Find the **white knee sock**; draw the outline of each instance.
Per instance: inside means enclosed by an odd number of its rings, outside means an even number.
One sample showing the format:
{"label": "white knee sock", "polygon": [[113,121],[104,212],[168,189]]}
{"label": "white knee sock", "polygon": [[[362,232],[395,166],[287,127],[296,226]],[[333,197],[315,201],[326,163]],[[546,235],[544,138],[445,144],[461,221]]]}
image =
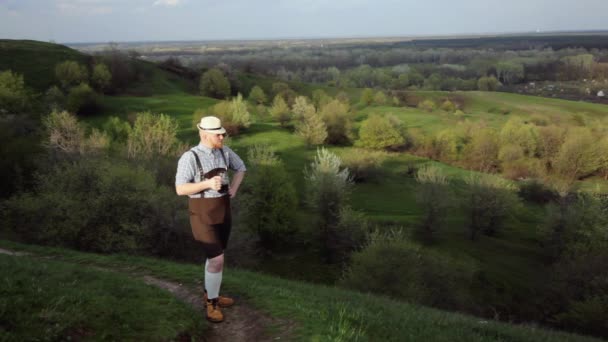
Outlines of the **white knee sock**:
{"label": "white knee sock", "polygon": [[222,276],[223,272],[221,271],[216,273],[212,273],[208,271],[208,259],[205,265],[205,287],[207,291],[208,299],[213,299],[218,297],[222,280]]}

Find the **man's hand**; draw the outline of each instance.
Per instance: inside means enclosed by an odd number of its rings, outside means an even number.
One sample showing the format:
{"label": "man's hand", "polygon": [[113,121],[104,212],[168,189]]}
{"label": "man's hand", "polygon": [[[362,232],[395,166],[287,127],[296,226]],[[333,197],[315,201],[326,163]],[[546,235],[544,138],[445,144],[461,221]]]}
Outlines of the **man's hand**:
{"label": "man's hand", "polygon": [[219,176],[215,176],[211,178],[207,180],[206,180],[208,188],[213,190],[218,191],[221,189],[222,183],[222,178]]}

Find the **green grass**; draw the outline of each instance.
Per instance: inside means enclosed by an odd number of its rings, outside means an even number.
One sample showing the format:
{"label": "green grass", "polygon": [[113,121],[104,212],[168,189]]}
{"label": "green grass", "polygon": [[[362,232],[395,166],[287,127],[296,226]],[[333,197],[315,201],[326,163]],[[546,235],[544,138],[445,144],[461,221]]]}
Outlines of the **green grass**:
{"label": "green grass", "polygon": [[0,267],[3,271],[2,284],[0,288],[0,340],[6,341],[65,340],[132,340],[159,341],[175,339],[180,335],[200,339],[204,326],[201,313],[181,302],[165,291],[146,285],[139,279],[134,279],[127,275],[83,266],[75,263],[53,260],[46,260],[24,256],[20,257],[0,255]]}
{"label": "green grass", "polygon": [[[287,280],[232,268],[225,271],[223,291],[241,296],[260,310],[274,317],[295,321],[294,340],[305,341],[541,341],[591,341],[595,339],[523,325],[512,325],[418,306],[371,294],[365,294],[328,286],[317,285]],[[0,240],[0,247],[34,253],[32,257],[2,257],[3,266],[14,264],[13,269],[26,269],[28,272],[7,272],[3,282],[13,284],[21,278],[24,285],[32,279],[44,289],[51,288],[58,295],[39,298],[48,298],[39,305],[52,305],[56,297],[69,301],[108,301],[106,312],[95,307],[87,307],[86,313],[78,311],[84,308],[61,305],[53,305],[55,317],[73,317],[77,310],[79,324],[99,324],[98,330],[83,330],[88,332],[97,333],[114,321],[105,321],[104,314],[116,319],[115,315],[107,313],[118,311],[121,306],[112,301],[116,295],[123,300],[126,293],[133,297],[144,297],[151,301],[169,301],[167,293],[144,286],[131,285],[129,278],[116,275],[124,288],[118,290],[112,287],[79,297],[73,287],[94,288],[106,288],[77,279],[94,279],[96,283],[100,277],[108,275],[92,267],[114,268],[130,274],[145,273],[191,286],[198,283],[201,275],[201,265],[179,264],[157,259],[119,255],[107,256],[21,244]],[[168,336],[184,329],[182,324],[197,318],[184,318],[177,305],[165,314],[177,316],[172,320],[150,307],[129,302],[129,314],[120,317],[122,325],[129,324],[130,330],[112,326],[113,335],[105,335],[118,339],[128,339],[137,334],[149,334],[136,323],[144,317],[159,315],[158,321],[165,320],[156,330],[166,330]],[[20,331],[41,339],[46,336],[44,328],[53,328],[52,323],[27,318],[40,312],[37,306],[15,302],[16,295],[2,296],[2,301],[13,301],[11,312],[20,310],[19,314],[24,320],[13,320]],[[37,287],[33,285],[31,291],[19,286],[11,286],[14,292],[24,291],[36,293]],[[40,267],[31,264],[48,265],[48,272],[42,272]],[[47,279],[59,278],[46,285],[39,279]],[[33,324],[42,324],[43,328],[31,329]],[[142,294],[149,290],[158,298],[148,298],[151,293]],[[285,327],[277,326],[274,330],[280,330]],[[92,318],[102,314],[102,319]],[[43,277],[34,276],[38,271]],[[151,340],[164,339],[157,336]],[[66,297],[74,292],[73,298]]]}
{"label": "green grass", "polygon": [[91,57],[65,46],[51,43],[27,40],[16,40],[0,39],[0,71],[9,69],[24,76],[24,80],[26,85],[38,91],[44,91],[52,85],[57,84],[55,76],[55,66],[60,63],[67,60],[72,60],[87,65]]}

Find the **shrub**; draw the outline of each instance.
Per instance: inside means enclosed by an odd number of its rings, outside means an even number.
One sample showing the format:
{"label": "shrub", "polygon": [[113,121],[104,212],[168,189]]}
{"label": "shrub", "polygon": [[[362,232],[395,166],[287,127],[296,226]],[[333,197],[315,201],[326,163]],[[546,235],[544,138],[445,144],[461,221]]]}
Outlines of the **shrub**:
{"label": "shrub", "polygon": [[398,125],[393,125],[387,116],[372,115],[369,118],[362,122],[359,133],[359,138],[358,145],[368,148],[379,149],[395,148],[404,144],[405,140],[400,131]]}
{"label": "shrub", "polygon": [[482,91],[496,91],[499,86],[500,86],[500,82],[493,76],[484,76],[479,78],[477,84],[477,88]]}
{"label": "shrub", "polygon": [[430,113],[431,112],[433,112],[436,108],[435,102],[429,99],[427,99],[420,102],[418,103],[417,107],[420,109]]}
{"label": "shrub", "polygon": [[323,106],[320,112],[321,117],[326,124],[328,136],[326,142],[330,144],[345,144],[350,142],[352,138],[352,118],[349,113],[349,109],[347,105],[337,100],[332,100]]}
{"label": "shrub", "polygon": [[250,90],[249,97],[248,99],[256,104],[262,104],[266,103],[267,99],[266,95],[262,88],[256,85]]}
{"label": "shrub", "polygon": [[279,94],[274,98],[272,106],[270,109],[270,114],[273,119],[279,122],[282,127],[284,127],[291,121],[292,115],[288,106],[284,99]]}
{"label": "shrub", "polygon": [[179,205],[172,189],[157,186],[153,175],[140,167],[136,167],[120,160],[91,159],[83,160],[58,164],[36,175],[37,185],[35,191],[23,193],[10,199],[7,203],[8,226],[25,241],[74,248],[87,251],[106,252],[129,252],[149,250],[157,243],[150,236],[166,229],[176,229],[176,209]]}
{"label": "shrub", "polygon": [[386,158],[386,154],[380,151],[356,150],[350,150],[341,156],[342,157],[343,165],[347,168],[351,174],[353,181],[358,182],[364,182],[375,179],[381,175],[382,171],[382,164]]}
{"label": "shrub", "polygon": [[373,103],[377,105],[385,105],[387,102],[387,98],[385,94],[381,91],[377,91],[373,98]]}
{"label": "shrub", "polygon": [[453,112],[457,109],[456,108],[455,104],[450,101],[451,100],[446,99],[445,102],[444,100],[440,106],[440,109],[447,112]]}
{"label": "shrub", "polygon": [[0,114],[15,113],[23,112],[27,109],[29,100],[28,95],[25,88],[25,84],[22,75],[14,73],[10,70],[0,72]]}
{"label": "shrub", "polygon": [[338,225],[341,211],[346,205],[350,192],[352,180],[348,169],[341,167],[341,161],[339,157],[323,148],[319,148],[314,160],[304,172],[305,178],[308,185],[307,198],[307,202],[313,209],[316,213],[318,218],[319,236],[325,249],[325,255],[330,261],[335,257],[332,247],[334,244],[336,228]]}
{"label": "shrub", "polygon": [[498,159],[499,145],[498,137],[495,131],[490,128],[481,128],[471,132],[470,141],[465,147],[463,151],[465,162],[472,169],[483,172],[492,172],[497,170],[499,163]]}
{"label": "shrub", "polygon": [[99,104],[98,95],[94,91],[87,83],[82,83],[77,86],[70,89],[67,98],[67,102],[66,106],[67,110],[73,113],[84,114],[91,114],[96,113],[99,108]]}
{"label": "shrub", "polygon": [[76,85],[88,82],[88,72],[85,66],[81,65],[75,61],[64,61],[64,62],[57,64],[55,68],[55,76],[65,90]]}
{"label": "shrub", "polygon": [[374,101],[374,94],[373,89],[369,88],[365,88],[362,92],[361,95],[360,102],[368,106]]}
{"label": "shrub", "polygon": [[451,192],[447,178],[443,173],[441,169],[435,166],[428,166],[420,168],[416,174],[416,180],[418,184],[416,188],[416,202],[423,210],[422,220],[417,227],[416,232],[419,238],[423,241],[429,243],[435,240],[438,231],[442,230],[446,222],[451,201]]}
{"label": "shrub", "polygon": [[519,184],[519,188],[518,195],[524,200],[540,204],[545,204],[557,200],[558,194],[554,190],[547,186],[542,182],[536,179],[530,179],[523,181]]}
{"label": "shrub", "polygon": [[154,114],[150,112],[142,112],[138,113],[133,127],[129,132],[127,143],[128,154],[129,158],[153,159],[158,156],[167,156],[176,154],[178,146],[178,141],[176,137],[178,126],[177,122],[172,118],[164,114]]}
{"label": "shrub", "polygon": [[231,91],[230,83],[224,74],[219,68],[213,68],[203,73],[200,80],[199,87],[201,94],[205,96],[208,96],[220,99],[224,99],[230,95]]}
{"label": "shrub", "polygon": [[110,86],[112,77],[108,67],[105,64],[101,63],[94,66],[93,71],[91,78],[91,82],[97,91],[103,92]]}
{"label": "shrub", "polygon": [[249,168],[247,180],[239,196],[241,215],[246,226],[257,235],[262,246],[270,250],[289,242],[290,238],[296,229],[294,221],[297,205],[297,196],[293,182],[280,160],[276,156],[271,148],[267,146],[255,146],[248,151]]}
{"label": "shrub", "polygon": [[62,153],[74,153],[81,152],[84,140],[84,129],[75,116],[65,111],[54,111],[43,119],[43,124],[46,130],[48,139],[46,145],[52,150]]}
{"label": "shrub", "polygon": [[578,128],[570,131],[552,161],[552,165],[555,172],[561,178],[573,181],[589,175],[599,170],[603,165],[606,152],[601,145],[588,128]]}
{"label": "shrub", "polygon": [[538,130],[536,126],[524,123],[520,118],[514,117],[509,119],[501,129],[500,134],[500,143],[502,147],[508,144],[513,144],[520,147],[525,156],[532,157],[536,155],[538,143]]}
{"label": "shrub", "polygon": [[370,237],[368,245],[352,255],[350,267],[341,281],[341,285],[361,291],[388,295],[392,297],[426,305],[449,309],[465,309],[470,306],[471,298],[471,288],[477,272],[477,266],[469,262],[446,257],[432,250],[424,249],[408,240],[403,232],[397,231],[382,234],[376,231]]}
{"label": "shrub", "polygon": [[462,201],[464,211],[469,220],[468,226],[471,240],[476,240],[478,231],[491,236],[495,235],[503,226],[508,216],[515,208],[518,204],[518,199],[515,194],[513,185],[504,179],[488,175],[475,175],[471,174],[464,182],[468,185],[466,199]]}
{"label": "shrub", "polygon": [[304,116],[300,122],[296,126],[296,134],[304,139],[307,146],[309,147],[323,144],[327,138],[328,134],[327,131],[327,127],[322,119],[318,113],[314,112],[314,107],[312,107]]}

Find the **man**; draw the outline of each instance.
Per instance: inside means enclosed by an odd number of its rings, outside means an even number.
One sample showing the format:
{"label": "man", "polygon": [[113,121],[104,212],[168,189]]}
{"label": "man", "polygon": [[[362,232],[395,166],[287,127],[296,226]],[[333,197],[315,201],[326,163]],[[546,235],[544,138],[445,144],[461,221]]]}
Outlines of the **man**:
{"label": "man", "polygon": [[[206,318],[212,322],[221,322],[225,319],[220,308],[234,305],[234,300],[228,297],[219,296],[224,262],[224,255],[231,229],[231,220],[230,199],[235,196],[243,179],[246,168],[241,158],[228,147],[223,145],[226,130],[222,126],[219,118],[211,116],[207,116],[202,118],[197,126],[199,131],[200,143],[182,155],[178,162],[176,177],[176,194],[189,196],[189,208],[190,222],[194,238],[201,243],[207,258],[205,265],[205,286],[204,303],[206,307]],[[235,171],[232,182],[229,186],[228,168]]]}

